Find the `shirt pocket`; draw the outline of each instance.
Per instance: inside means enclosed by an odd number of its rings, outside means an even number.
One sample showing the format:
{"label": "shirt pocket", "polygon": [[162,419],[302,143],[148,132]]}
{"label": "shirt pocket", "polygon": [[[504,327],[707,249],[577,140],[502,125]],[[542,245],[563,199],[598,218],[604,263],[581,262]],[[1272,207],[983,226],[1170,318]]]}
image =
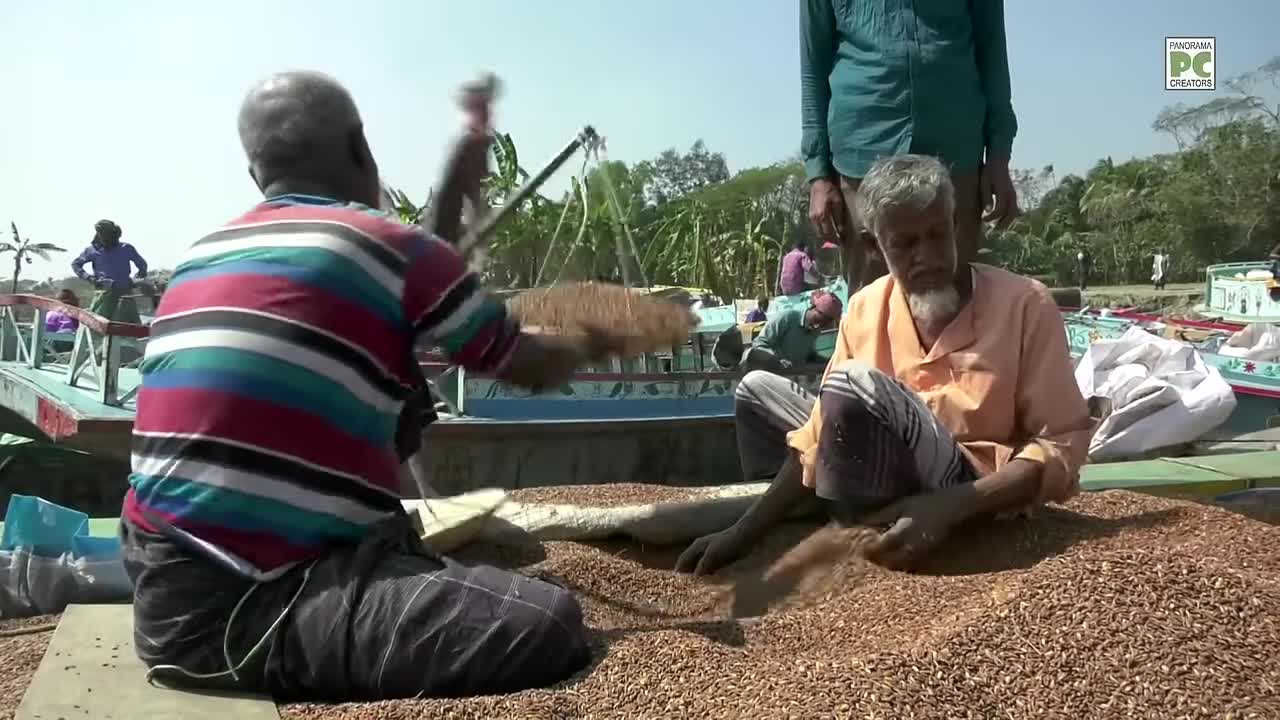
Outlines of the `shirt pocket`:
{"label": "shirt pocket", "polygon": [[1011,430],[1015,413],[1014,399],[1005,380],[996,373],[985,369],[953,369],[951,381],[935,392],[924,393],[929,408],[942,424],[960,441],[977,440],[1004,442]]}
{"label": "shirt pocket", "polygon": [[833,0],[833,9],[837,26],[846,37],[862,40],[883,40],[888,33],[890,11],[885,0]]}

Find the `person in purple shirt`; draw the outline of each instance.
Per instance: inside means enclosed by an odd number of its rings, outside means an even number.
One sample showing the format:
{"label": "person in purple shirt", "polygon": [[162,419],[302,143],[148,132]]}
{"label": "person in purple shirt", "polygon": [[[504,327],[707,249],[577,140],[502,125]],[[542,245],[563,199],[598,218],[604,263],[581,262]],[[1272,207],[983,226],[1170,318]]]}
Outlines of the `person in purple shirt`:
{"label": "person in purple shirt", "polygon": [[812,249],[803,237],[796,238],[795,247],[784,256],[780,265],[777,290],[780,295],[794,295],[819,286],[808,281],[808,276],[816,272],[816,266]]}
{"label": "person in purple shirt", "polygon": [[[131,265],[137,267],[137,279],[146,277],[148,267],[146,262],[132,245],[120,241],[122,230],[115,222],[104,219],[95,224],[95,235],[92,243],[70,264],[76,276],[92,283],[97,290],[90,310],[110,320],[139,323],[136,308],[132,303],[125,303],[126,307],[121,307],[121,300],[132,288]],[[93,265],[93,276],[89,275],[84,268],[87,263]]]}
{"label": "person in purple shirt", "polygon": [[[66,313],[59,310],[54,310],[46,313],[45,328],[47,333],[75,332],[78,328],[79,324],[77,320]],[[80,303],[77,295],[70,288],[63,288],[56,297],[59,302],[72,307],[79,307]]]}
{"label": "person in purple shirt", "polygon": [[745,322],[749,323],[764,322],[767,320],[767,312],[769,301],[767,296],[761,295],[757,300],[757,307],[746,314]]}

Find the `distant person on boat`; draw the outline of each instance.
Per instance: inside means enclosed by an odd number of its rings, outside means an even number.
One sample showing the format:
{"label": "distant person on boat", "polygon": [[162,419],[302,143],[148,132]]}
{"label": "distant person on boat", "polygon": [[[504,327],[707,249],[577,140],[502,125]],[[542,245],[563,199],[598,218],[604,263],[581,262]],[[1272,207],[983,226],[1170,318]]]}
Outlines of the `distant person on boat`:
{"label": "distant person on boat", "polygon": [[1166,284],[1169,261],[1169,257],[1162,249],[1153,255],[1153,268],[1152,281],[1155,290],[1163,290]]}
{"label": "distant person on boat", "polygon": [[1079,284],[1079,290],[1086,291],[1093,265],[1092,255],[1086,247],[1078,252],[1077,257],[1077,269]]}
{"label": "distant person on boat", "polygon": [[787,296],[801,293],[819,286],[812,280],[816,270],[815,253],[812,246],[801,236],[795,242],[793,249],[786,254],[781,260],[776,290],[780,295]]}
{"label": "distant person on boat", "polygon": [[[45,331],[49,333],[74,333],[79,327],[78,320],[61,310],[53,310],[46,313],[45,326]],[[69,288],[62,288],[54,299],[65,305],[78,308],[80,304],[78,296]]]}
{"label": "distant person on boat", "polygon": [[987,265],[970,263],[971,283],[957,283],[953,185],[945,166],[932,157],[904,155],[876,163],[865,178],[857,200],[891,272],[852,296],[818,396],[769,373],[748,373],[736,391],[738,443],[744,475],[753,480],[775,473],[771,488],[730,529],[699,539],[679,558],[680,570],[710,573],[744,553],[801,503],[821,500],[837,520],[883,528],[866,552],[871,559],[891,567],[911,567],[964,522],[1068,498],[1078,491],[1078,474],[1088,450],[1090,415],[1074,379],[1063,321],[1049,291],[1039,282]]}
{"label": "distant person on boat", "polygon": [[[918,2],[898,4],[875,1],[800,0],[800,40],[802,152],[810,185],[810,217],[823,240],[842,243],[850,293],[887,272],[874,240],[854,212],[853,196],[871,164],[879,158],[910,152],[938,156],[949,169],[956,191],[957,242],[961,269],[974,259],[981,244],[983,220],[1007,226],[1018,214],[1018,200],[1008,167],[1018,123],[1012,106],[1003,0]],[[958,279],[962,286],[970,282],[963,271]]]}
{"label": "distant person on boat", "polygon": [[[89,310],[109,320],[136,324],[140,322],[135,304],[131,301],[122,302],[130,293],[134,284],[130,266],[137,266],[137,279],[146,278],[148,267],[147,262],[130,243],[121,242],[122,230],[114,221],[104,219],[94,224],[95,234],[90,246],[72,261],[71,267],[76,276],[93,284],[97,291]],[[89,275],[83,267],[87,264],[93,265],[93,276]]]}
{"label": "distant person on boat", "polygon": [[766,323],[763,329],[743,355],[740,367],[745,370],[766,370],[775,372],[789,369],[797,365],[822,362],[815,354],[816,340],[822,332],[835,328],[839,321],[843,308],[840,299],[829,292],[818,290],[811,295],[809,306],[802,310],[798,308],[776,312]]}
{"label": "distant person on boat", "polygon": [[[341,701],[508,693],[559,682],[586,665],[590,656],[581,608],[568,589],[490,566],[461,564],[424,548],[400,500],[400,458],[393,444],[402,407],[419,372],[410,351],[419,337],[445,350],[452,364],[527,388],[558,386],[575,370],[603,357],[611,342],[593,331],[579,338],[526,335],[449,244],[378,209],[380,178],[354,100],[338,82],[317,72],[288,72],[271,77],[250,91],[239,112],[239,133],[253,179],[266,200],[196,242],[178,263],[151,328],[134,426],[133,465],[122,521],[123,562],[133,582],[136,652],[164,682],[274,695],[278,699]],[[461,140],[487,147],[492,137],[486,122]]]}
{"label": "distant person on boat", "polygon": [[762,295],[757,298],[757,304],[755,308],[748,312],[745,318],[745,323],[755,323],[767,321],[767,312],[769,304],[768,296]]}

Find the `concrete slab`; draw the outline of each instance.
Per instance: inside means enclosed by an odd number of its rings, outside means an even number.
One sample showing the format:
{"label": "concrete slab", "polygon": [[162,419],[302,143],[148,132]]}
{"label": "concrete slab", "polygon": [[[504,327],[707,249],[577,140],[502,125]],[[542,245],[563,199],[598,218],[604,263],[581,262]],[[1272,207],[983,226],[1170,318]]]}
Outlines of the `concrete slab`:
{"label": "concrete slab", "polygon": [[70,605],[62,616],[44,657],[16,713],[16,720],[130,720],[137,717],[152,720],[279,720],[276,704],[269,698],[218,695],[165,689],[150,685],[145,678],[146,668],[135,654],[132,636],[132,605]]}

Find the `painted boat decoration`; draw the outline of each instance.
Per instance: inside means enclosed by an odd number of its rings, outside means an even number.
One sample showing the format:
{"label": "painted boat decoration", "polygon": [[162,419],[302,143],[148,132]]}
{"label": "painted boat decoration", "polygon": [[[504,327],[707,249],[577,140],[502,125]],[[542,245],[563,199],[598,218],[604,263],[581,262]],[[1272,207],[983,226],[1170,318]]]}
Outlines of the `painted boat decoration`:
{"label": "painted boat decoration", "polygon": [[1196,308],[1197,313],[1207,318],[1233,323],[1280,323],[1280,281],[1271,274],[1271,264],[1266,262],[1249,262],[1212,265],[1206,268],[1206,285],[1204,302]]}

